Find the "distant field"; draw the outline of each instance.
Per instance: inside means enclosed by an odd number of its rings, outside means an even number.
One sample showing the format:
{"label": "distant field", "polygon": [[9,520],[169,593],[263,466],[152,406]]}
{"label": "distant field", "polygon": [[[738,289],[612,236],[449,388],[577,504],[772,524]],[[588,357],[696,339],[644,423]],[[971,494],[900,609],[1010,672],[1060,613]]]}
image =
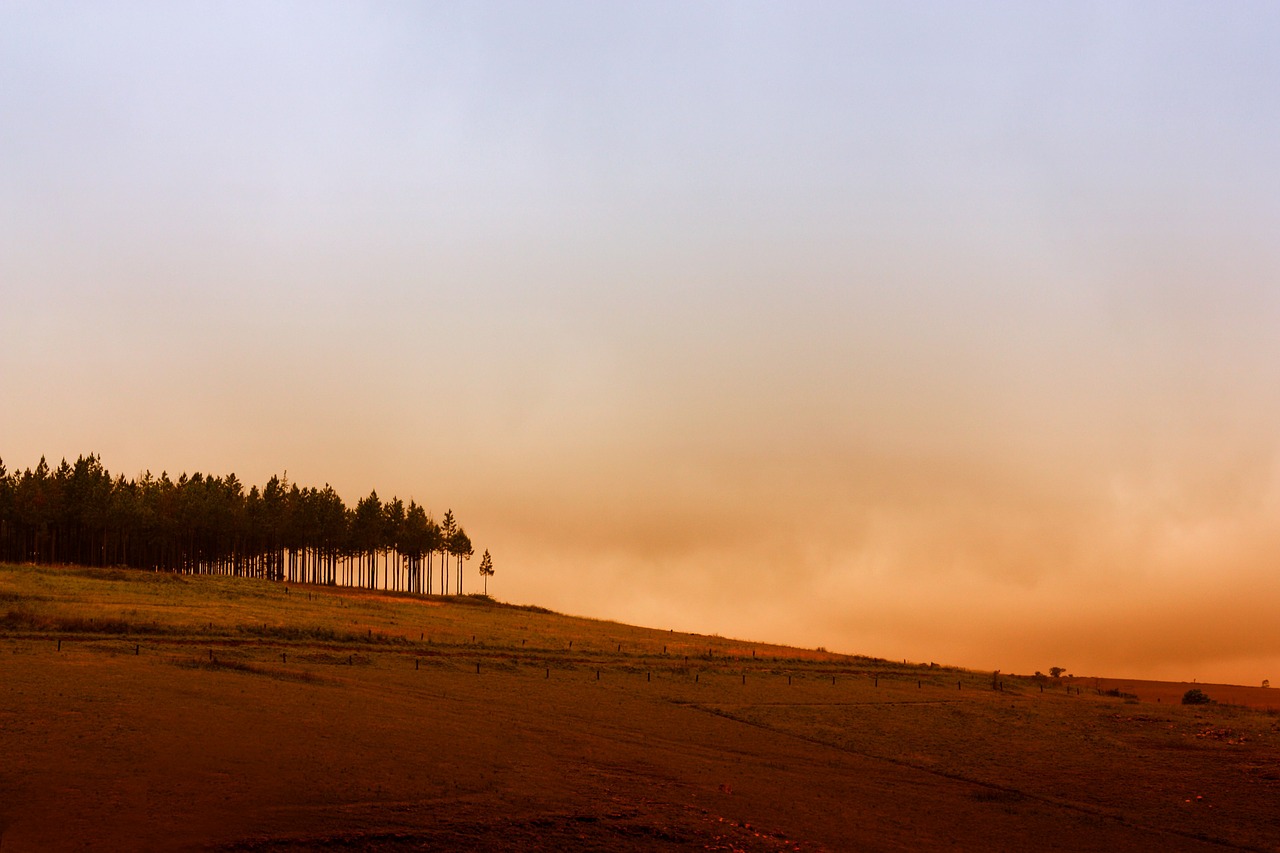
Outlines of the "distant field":
{"label": "distant field", "polygon": [[962,849],[1141,850],[1280,849],[1280,716],[1266,711],[1270,690],[1197,685],[1224,704],[1191,707],[1177,703],[1188,684],[1004,677],[994,690],[991,674],[849,656],[589,620],[473,599],[432,598],[241,579],[66,568],[0,566],[0,850],[417,850],[596,849],[847,850]]}

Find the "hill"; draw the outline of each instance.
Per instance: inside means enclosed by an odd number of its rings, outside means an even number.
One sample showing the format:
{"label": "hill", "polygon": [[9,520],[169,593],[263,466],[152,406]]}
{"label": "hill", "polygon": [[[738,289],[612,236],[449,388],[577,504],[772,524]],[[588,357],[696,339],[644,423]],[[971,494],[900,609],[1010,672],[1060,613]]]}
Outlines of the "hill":
{"label": "hill", "polygon": [[1265,710],[1225,704],[1190,707],[1089,681],[1005,677],[601,622],[472,598],[448,599],[227,578],[68,568],[0,566],[0,843],[1,850],[619,849],[834,850],[857,849],[1272,849],[1280,833],[1280,718]]}

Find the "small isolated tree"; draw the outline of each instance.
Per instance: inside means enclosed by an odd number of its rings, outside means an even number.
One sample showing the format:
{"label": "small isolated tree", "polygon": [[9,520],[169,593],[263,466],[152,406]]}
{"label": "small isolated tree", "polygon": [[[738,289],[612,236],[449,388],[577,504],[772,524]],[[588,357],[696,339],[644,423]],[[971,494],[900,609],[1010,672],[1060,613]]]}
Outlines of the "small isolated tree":
{"label": "small isolated tree", "polygon": [[440,536],[439,549],[441,553],[441,588],[442,594],[448,595],[449,557],[454,554],[453,547],[457,531],[457,524],[451,509],[447,509],[440,525]]}
{"label": "small isolated tree", "polygon": [[1192,688],[1185,692],[1181,701],[1183,705],[1201,705],[1213,703],[1211,698],[1198,688]]}
{"label": "small isolated tree", "polygon": [[1262,682],[1261,686],[1264,688],[1268,688],[1270,687],[1270,683],[1269,679],[1263,679]]}
{"label": "small isolated tree", "polygon": [[1055,678],[1060,678],[1064,674],[1065,670],[1063,667],[1055,666],[1049,669],[1051,677]]}
{"label": "small isolated tree", "polygon": [[494,575],[494,570],[491,557],[487,550],[482,554],[482,559],[479,565],[479,572],[485,580],[484,593],[487,597],[487,577]]}

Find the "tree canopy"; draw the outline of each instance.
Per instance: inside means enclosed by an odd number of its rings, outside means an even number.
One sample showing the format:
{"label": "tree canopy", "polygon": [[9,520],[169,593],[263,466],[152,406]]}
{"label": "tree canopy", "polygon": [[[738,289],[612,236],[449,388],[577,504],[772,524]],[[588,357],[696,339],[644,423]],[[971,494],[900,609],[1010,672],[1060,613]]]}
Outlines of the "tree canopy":
{"label": "tree canopy", "polygon": [[109,473],[94,453],[50,468],[43,456],[36,468],[10,473],[0,459],[0,561],[58,563],[262,577],[276,580],[336,584],[431,593],[437,553],[441,592],[448,592],[449,556],[458,558],[458,593],[461,589],[461,560],[472,556],[471,541],[448,509],[442,526],[416,501],[381,500],[375,490],[349,509],[331,486],[304,487],[275,475],[264,485],[245,487],[236,475],[183,474],[174,481],[165,471],[157,477],[148,471],[133,479]]}

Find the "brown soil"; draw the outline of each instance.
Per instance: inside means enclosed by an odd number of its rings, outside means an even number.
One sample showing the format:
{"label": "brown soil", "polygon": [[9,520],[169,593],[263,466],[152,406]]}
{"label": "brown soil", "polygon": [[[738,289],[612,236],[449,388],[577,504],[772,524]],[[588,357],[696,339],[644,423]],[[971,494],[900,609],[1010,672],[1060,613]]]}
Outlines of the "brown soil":
{"label": "brown soil", "polygon": [[[1280,849],[1280,739],[1275,716],[1238,707],[1195,708],[1065,691],[1062,685],[1010,680],[1000,692],[974,674],[851,659],[698,661],[624,652],[592,658],[505,645],[390,645],[164,635],[138,638],[14,631],[0,634],[0,850],[616,850],[1145,850]],[[476,608],[446,605],[418,610],[429,615]],[[486,614],[525,625],[529,613]]]}

